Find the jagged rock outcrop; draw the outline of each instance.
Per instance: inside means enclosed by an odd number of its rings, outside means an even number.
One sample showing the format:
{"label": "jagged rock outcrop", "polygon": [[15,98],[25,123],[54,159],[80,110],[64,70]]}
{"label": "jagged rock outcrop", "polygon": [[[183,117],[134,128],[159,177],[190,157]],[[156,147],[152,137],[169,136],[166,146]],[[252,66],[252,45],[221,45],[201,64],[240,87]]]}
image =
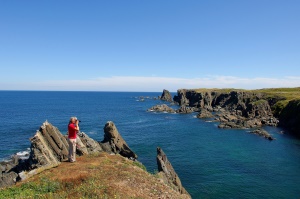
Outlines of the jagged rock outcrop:
{"label": "jagged rock outcrop", "polygon": [[[66,136],[62,135],[60,131],[54,126],[46,121],[42,125],[36,133],[30,140],[31,141],[30,152],[28,159],[20,159],[16,154],[10,161],[1,163],[1,168],[3,167],[1,176],[0,181],[0,188],[13,185],[16,181],[23,180],[34,175],[39,173],[44,170],[58,166],[62,161],[66,161],[68,158],[68,147],[69,147]],[[81,155],[86,154],[103,151],[99,143],[92,139],[82,132],[83,133],[78,133],[77,146],[77,154]]]}
{"label": "jagged rock outcrop", "polygon": [[263,137],[271,141],[275,139],[275,138],[271,136],[268,132],[262,129],[256,129],[250,132],[250,133],[258,135]]}
{"label": "jagged rock outcrop", "polygon": [[80,155],[82,155],[94,153],[102,152],[103,150],[98,142],[91,138],[86,134],[83,132],[79,132],[77,135],[77,148],[76,153]]}
{"label": "jagged rock outcrop", "polygon": [[49,168],[59,165],[61,161],[67,160],[68,156],[68,149],[69,145],[66,139],[60,132],[58,129],[46,121],[40,128],[36,133],[35,136],[30,139],[31,143],[31,151],[29,159],[28,159],[31,169],[41,168],[42,171],[42,167]]}
{"label": "jagged rock outcrop", "polygon": [[165,101],[172,102],[173,101],[172,96],[169,91],[164,89],[160,99]]}
{"label": "jagged rock outcrop", "polygon": [[190,195],[188,193],[182,185],[180,179],[169,161],[166,155],[160,147],[157,147],[157,161],[159,176],[164,182],[170,185],[176,190],[182,194]]}
{"label": "jagged rock outcrop", "polygon": [[147,110],[150,111],[161,112],[176,113],[176,111],[165,104],[161,104],[163,105],[158,105],[154,106]]}
{"label": "jagged rock outcrop", "polygon": [[189,105],[189,99],[187,97],[186,90],[184,89],[180,89],[177,91],[177,95],[174,96],[173,100],[179,104],[180,105],[190,106]]}
{"label": "jagged rock outcrop", "polygon": [[13,159],[14,164],[10,164],[11,168],[6,170],[5,175],[0,180],[0,187],[8,186],[13,185],[16,181],[25,179],[46,169],[58,166],[62,161],[67,160],[68,154],[68,144],[66,138],[60,133],[58,129],[46,121],[42,125],[38,131],[36,132],[35,136],[30,139],[31,143],[30,152],[29,158],[26,160],[18,159],[18,156],[14,156]]}
{"label": "jagged rock outcrop", "polygon": [[198,112],[197,118],[213,118],[214,117],[213,114],[205,109],[200,109],[199,114]]}
{"label": "jagged rock outcrop", "polygon": [[100,144],[104,151],[111,153],[119,154],[130,159],[134,159],[133,160],[137,159],[138,156],[131,150],[127,144],[118,131],[115,125],[112,121],[109,121],[105,124],[104,129],[104,139]]}

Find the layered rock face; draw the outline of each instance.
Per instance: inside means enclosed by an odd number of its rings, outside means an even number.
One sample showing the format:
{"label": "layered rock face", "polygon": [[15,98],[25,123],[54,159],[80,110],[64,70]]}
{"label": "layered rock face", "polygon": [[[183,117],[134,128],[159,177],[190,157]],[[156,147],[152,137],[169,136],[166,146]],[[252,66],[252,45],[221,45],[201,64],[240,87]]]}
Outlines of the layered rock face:
{"label": "layered rock face", "polygon": [[[30,152],[29,158],[27,160],[23,160],[19,159],[15,160],[15,165],[7,172],[10,176],[10,183],[3,183],[8,179],[0,179],[0,187],[12,185],[18,180],[22,180],[27,178],[44,170],[47,169],[58,166],[62,161],[67,160],[68,154],[68,144],[66,138],[60,133],[58,129],[46,121],[40,128],[36,133],[35,136],[30,139],[31,143]],[[16,158],[18,156],[13,156]]]}
{"label": "layered rock face", "polygon": [[68,149],[69,145],[65,137],[60,133],[58,129],[46,121],[40,128],[35,135],[35,136],[30,139],[31,143],[31,151],[30,156],[28,160],[30,166],[29,170],[33,169],[45,167],[45,168],[49,168],[57,166],[61,161],[67,160],[68,156]]}
{"label": "layered rock face", "polygon": [[169,91],[164,89],[162,94],[160,98],[160,99],[165,101],[172,102],[173,100],[172,96]]}
{"label": "layered rock face", "polygon": [[134,159],[133,160],[137,159],[138,156],[131,150],[125,141],[119,133],[114,123],[110,121],[109,121],[105,124],[104,131],[104,140],[100,143],[104,151],[111,153],[119,154],[130,159]]}
{"label": "layered rock face", "polygon": [[188,193],[182,185],[180,180],[178,176],[168,159],[166,155],[160,147],[157,147],[157,162],[159,175],[162,180],[166,183],[170,185],[176,190],[182,194],[190,195]]}

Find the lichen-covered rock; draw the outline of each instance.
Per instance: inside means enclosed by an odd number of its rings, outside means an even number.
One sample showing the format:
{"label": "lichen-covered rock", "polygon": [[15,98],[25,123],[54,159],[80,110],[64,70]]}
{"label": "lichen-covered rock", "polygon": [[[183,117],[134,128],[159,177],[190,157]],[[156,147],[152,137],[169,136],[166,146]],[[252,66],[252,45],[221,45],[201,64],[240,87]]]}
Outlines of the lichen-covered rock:
{"label": "lichen-covered rock", "polygon": [[189,194],[182,185],[180,179],[169,161],[166,155],[160,147],[157,147],[157,158],[158,170],[160,178],[166,183],[170,185],[176,190],[182,194],[184,194],[189,195]]}
{"label": "lichen-covered rock", "polygon": [[172,113],[176,113],[176,111],[165,104],[161,104],[163,105],[158,105],[154,106],[149,109],[148,110],[148,111],[163,112]]}
{"label": "lichen-covered rock", "polygon": [[138,156],[131,150],[127,144],[118,131],[115,125],[112,121],[109,121],[105,124],[104,129],[104,139],[100,144],[104,151],[105,151],[109,153],[119,154],[130,159],[134,159],[133,160],[137,159]]}
{"label": "lichen-covered rock", "polygon": [[172,96],[169,91],[164,89],[160,99],[165,101],[172,102],[173,101]]}

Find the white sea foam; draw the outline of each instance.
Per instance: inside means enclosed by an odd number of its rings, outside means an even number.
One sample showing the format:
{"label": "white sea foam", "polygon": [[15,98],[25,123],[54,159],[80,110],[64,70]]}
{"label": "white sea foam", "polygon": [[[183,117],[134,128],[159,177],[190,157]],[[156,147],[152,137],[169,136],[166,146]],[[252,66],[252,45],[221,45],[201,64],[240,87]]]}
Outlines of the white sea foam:
{"label": "white sea foam", "polygon": [[21,160],[28,159],[29,158],[30,150],[30,148],[28,148],[24,151],[21,151],[16,153],[15,155],[17,155],[19,159],[23,159]]}
{"label": "white sea foam", "polygon": [[94,131],[93,131],[89,132],[88,131],[88,135],[94,135],[98,133]]}
{"label": "white sea foam", "polygon": [[28,156],[29,154],[29,152],[27,151],[24,151],[16,153],[17,156]]}

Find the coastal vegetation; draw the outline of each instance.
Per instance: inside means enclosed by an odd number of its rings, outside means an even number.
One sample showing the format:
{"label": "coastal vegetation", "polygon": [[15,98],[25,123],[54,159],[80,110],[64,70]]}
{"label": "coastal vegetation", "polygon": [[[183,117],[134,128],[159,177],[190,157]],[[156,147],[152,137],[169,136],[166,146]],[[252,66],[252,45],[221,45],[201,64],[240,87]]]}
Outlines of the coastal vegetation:
{"label": "coastal vegetation", "polygon": [[130,198],[134,199],[143,198],[158,198],[165,195],[165,196],[170,195],[176,198],[184,198],[184,196],[174,190],[167,185],[160,179],[153,175],[147,172],[142,164],[129,160],[119,155],[110,155],[104,152],[101,153],[93,154],[78,157],[76,163],[63,162],[58,167],[47,170],[24,181],[19,183],[15,186],[1,190],[0,193],[0,198],[101,198],[105,199],[108,198]]}

